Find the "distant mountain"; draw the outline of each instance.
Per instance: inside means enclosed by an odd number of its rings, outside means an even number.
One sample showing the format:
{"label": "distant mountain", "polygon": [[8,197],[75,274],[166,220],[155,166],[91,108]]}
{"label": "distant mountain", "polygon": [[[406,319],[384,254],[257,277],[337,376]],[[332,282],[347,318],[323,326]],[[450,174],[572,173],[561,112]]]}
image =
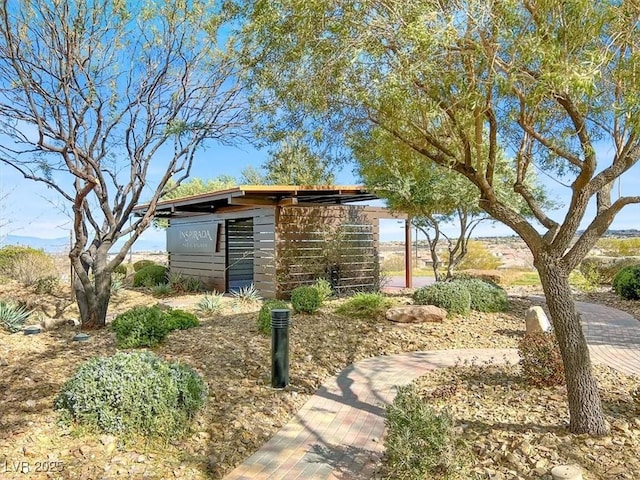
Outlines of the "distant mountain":
{"label": "distant mountain", "polygon": [[[8,235],[0,239],[0,247],[7,245],[21,245],[43,250],[48,253],[60,253],[67,252],[69,248],[69,237],[49,238],[43,238],[28,236]],[[152,252],[165,251],[165,244],[164,240],[149,240],[141,238],[132,247],[132,252]]]}
{"label": "distant mountain", "polygon": [[0,238],[0,246],[11,245],[16,245],[25,246],[37,249],[41,249],[49,253],[59,253],[68,250],[69,246],[69,237],[47,238],[42,238],[29,236],[7,235],[7,236]]}

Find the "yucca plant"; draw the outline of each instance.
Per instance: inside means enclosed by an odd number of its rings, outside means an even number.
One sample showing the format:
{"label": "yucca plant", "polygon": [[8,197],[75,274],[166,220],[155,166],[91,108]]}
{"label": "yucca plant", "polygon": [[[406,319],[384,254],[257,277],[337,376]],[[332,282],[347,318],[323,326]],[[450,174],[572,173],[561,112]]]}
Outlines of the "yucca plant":
{"label": "yucca plant", "polygon": [[253,283],[246,286],[240,288],[236,291],[232,292],[234,299],[237,303],[255,303],[259,302],[263,299],[259,294]]}
{"label": "yucca plant", "polygon": [[0,300],[0,326],[8,332],[13,333],[20,331],[31,313],[25,307],[12,302]]}
{"label": "yucca plant", "polygon": [[197,309],[202,312],[206,314],[212,314],[218,312],[222,307],[222,295],[216,291],[212,292],[206,292],[204,296],[197,304]]}

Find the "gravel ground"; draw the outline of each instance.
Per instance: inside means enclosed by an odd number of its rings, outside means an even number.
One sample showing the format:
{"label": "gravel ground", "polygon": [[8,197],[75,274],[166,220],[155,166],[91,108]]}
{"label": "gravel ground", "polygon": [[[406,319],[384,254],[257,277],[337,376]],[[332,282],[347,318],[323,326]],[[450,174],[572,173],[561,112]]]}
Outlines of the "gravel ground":
{"label": "gravel ground", "polygon": [[[524,296],[529,291],[518,291],[511,299],[511,311],[498,314],[473,314],[464,318],[452,318],[442,324],[396,325],[381,319],[359,320],[340,317],[332,313],[339,300],[329,302],[318,315],[295,315],[291,332],[291,386],[279,392],[270,388],[269,337],[258,333],[255,323],[258,305],[237,305],[225,298],[225,309],[215,317],[203,318],[199,328],[171,333],[166,343],[153,350],[162,357],[188,363],[204,377],[210,389],[208,402],[197,417],[191,433],[166,445],[148,444],[140,440],[78,434],[58,427],[52,405],[56,394],[78,364],[94,355],[111,355],[117,351],[111,331],[92,332],[89,343],[72,343],[73,329],[66,326],[36,336],[10,335],[0,331],[0,468],[1,478],[60,478],[65,479],[158,478],[219,479],[256,450],[298,410],[328,376],[336,374],[352,362],[372,356],[433,349],[458,348],[514,348],[524,332],[524,312],[529,303]],[[567,417],[563,389],[533,390],[517,382],[517,371],[496,372],[494,381],[479,376],[474,387],[467,378],[465,386],[446,400],[448,407],[459,413],[458,422],[476,456],[477,478],[541,478],[530,472],[548,467],[547,462],[566,458],[593,469],[588,456],[612,459],[605,464],[625,468],[636,477],[599,473],[584,478],[640,478],[640,470],[632,460],[639,458],[637,410],[632,411],[628,391],[637,384],[637,380],[606,371],[599,376],[604,393],[611,396],[609,413],[627,424],[629,435],[615,432],[610,441],[582,439],[566,434]],[[74,306],[65,301],[65,292],[58,292],[56,297],[38,296],[12,283],[0,284],[0,298],[20,298],[52,315],[72,318]],[[139,304],[154,304],[157,300],[141,292],[126,291],[115,297],[110,315]],[[171,298],[170,303],[178,305],[192,304],[201,297]],[[425,390],[444,377],[422,378]],[[517,449],[527,449],[525,441],[536,450],[529,456]],[[20,468],[30,468],[29,477],[12,471]],[[472,405],[484,407],[486,414],[468,410]],[[407,303],[407,297],[397,296],[397,303]],[[569,451],[562,445],[575,444]],[[514,465],[516,459],[527,468]],[[438,375],[454,375],[447,371]]]}

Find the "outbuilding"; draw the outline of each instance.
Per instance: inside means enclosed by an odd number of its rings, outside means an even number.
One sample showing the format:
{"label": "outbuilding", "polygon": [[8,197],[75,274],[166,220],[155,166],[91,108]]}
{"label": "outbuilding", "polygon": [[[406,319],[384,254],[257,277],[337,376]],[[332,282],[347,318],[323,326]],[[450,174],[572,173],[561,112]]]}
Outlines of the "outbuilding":
{"label": "outbuilding", "polygon": [[[167,238],[168,265],[171,273],[199,279],[206,288],[223,292],[232,291],[253,284],[264,298],[285,298],[294,287],[315,282],[319,278],[326,278],[337,291],[352,290],[374,290],[380,286],[379,247],[379,220],[383,218],[405,218],[391,213],[384,208],[360,204],[378,198],[361,186],[275,186],[243,185],[229,189],[159,202],[156,211],[156,217],[168,219]],[[144,212],[144,204],[136,210]]]}

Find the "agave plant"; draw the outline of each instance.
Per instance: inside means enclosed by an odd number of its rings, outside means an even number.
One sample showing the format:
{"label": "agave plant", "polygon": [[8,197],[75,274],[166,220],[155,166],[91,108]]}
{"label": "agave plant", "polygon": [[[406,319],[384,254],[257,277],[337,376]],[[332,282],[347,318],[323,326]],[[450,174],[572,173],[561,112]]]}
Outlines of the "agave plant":
{"label": "agave plant", "polygon": [[261,301],[262,299],[253,283],[240,288],[236,291],[232,292],[233,297],[237,303],[256,303]]}
{"label": "agave plant", "polygon": [[203,298],[198,302],[197,307],[201,312],[209,314],[215,313],[222,309],[222,294],[215,291],[211,292],[206,292]]}
{"label": "agave plant", "polygon": [[31,313],[25,307],[12,302],[8,302],[0,299],[0,326],[7,331],[13,333],[20,331],[24,325],[25,322]]}
{"label": "agave plant", "polygon": [[119,273],[113,272],[111,278],[111,293],[115,295],[119,293],[124,288],[124,284],[126,276],[126,274]]}
{"label": "agave plant", "polygon": [[167,283],[161,283],[154,285],[151,289],[152,295],[155,297],[160,297],[165,296],[170,294],[174,291],[173,290],[171,285]]}

